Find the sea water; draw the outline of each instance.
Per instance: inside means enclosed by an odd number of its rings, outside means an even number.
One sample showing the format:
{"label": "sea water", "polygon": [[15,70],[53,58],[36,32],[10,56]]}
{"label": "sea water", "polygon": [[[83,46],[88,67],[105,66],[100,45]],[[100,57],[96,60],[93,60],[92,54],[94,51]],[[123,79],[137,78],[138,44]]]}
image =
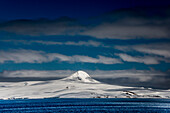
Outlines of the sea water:
{"label": "sea water", "polygon": [[78,112],[76,113],[85,112],[93,113],[104,112],[108,112],[112,113],[117,112],[123,112],[121,113],[127,112],[131,112],[146,113],[144,112],[151,113],[170,113],[170,99],[135,99],[121,98],[117,98],[89,99],[76,99],[70,98],[66,99],[58,98],[50,98],[46,99],[25,99],[5,100],[0,100],[0,112],[10,112],[8,113],[15,112],[62,112]]}

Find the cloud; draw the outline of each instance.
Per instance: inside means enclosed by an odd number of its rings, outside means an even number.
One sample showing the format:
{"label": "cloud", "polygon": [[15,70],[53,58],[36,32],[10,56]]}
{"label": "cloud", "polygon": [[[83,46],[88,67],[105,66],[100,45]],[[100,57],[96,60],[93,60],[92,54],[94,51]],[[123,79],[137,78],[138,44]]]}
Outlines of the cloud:
{"label": "cloud", "polygon": [[125,78],[123,77],[132,78],[136,78],[140,80],[142,82],[146,81],[150,81],[153,77],[158,76],[166,76],[166,73],[160,72],[161,71],[149,70],[139,70],[131,69],[129,70],[119,70],[103,71],[101,70],[89,71],[93,77],[102,79],[103,77],[103,79],[106,78],[113,78],[111,79],[120,78]]}
{"label": "cloud", "polygon": [[119,46],[115,46],[115,48],[123,51],[136,51],[152,55],[156,55],[161,56],[166,58],[170,58],[170,48],[169,43],[152,43],[148,44],[135,45]]}
{"label": "cloud", "polygon": [[19,34],[24,35],[36,36],[47,35],[75,35],[81,31],[82,30],[87,29],[84,26],[80,25],[78,21],[77,20],[66,17],[62,17],[55,20],[42,19],[36,20],[19,20],[11,21],[4,23],[3,22],[0,26],[0,30],[3,31],[5,31]]}
{"label": "cloud", "polygon": [[81,41],[75,42],[71,41],[63,42],[51,41],[37,40],[0,40],[2,42],[11,42],[17,44],[21,43],[24,44],[29,45],[35,43],[46,45],[66,45],[81,46],[86,46],[101,47],[99,46],[104,47],[108,47],[106,46],[101,42],[91,40],[85,41]]}
{"label": "cloud", "polygon": [[72,42],[71,41],[63,43],[66,45],[70,45],[83,46],[90,46],[99,47],[100,46],[105,47],[107,46],[103,46],[105,45],[100,42],[89,40],[87,41]]}
{"label": "cloud", "polygon": [[41,51],[28,50],[20,49],[21,50],[17,50],[3,51],[1,49],[0,54],[0,63],[5,63],[7,61],[12,61],[16,63],[21,63],[25,62],[30,63],[39,63],[46,62],[47,60],[46,56],[42,55],[45,53]]}
{"label": "cloud", "polygon": [[107,57],[98,55],[98,58],[95,58],[87,56],[80,55],[68,56],[54,53],[50,53],[49,55],[48,53],[48,57],[50,61],[55,61],[53,60],[59,59],[61,61],[67,61],[71,63],[77,62],[90,63],[96,63],[109,64],[113,64],[122,63],[119,59]]}
{"label": "cloud", "polygon": [[[98,26],[93,28],[94,29],[86,30],[87,31],[80,33],[83,35],[87,35],[102,39],[106,38],[111,39],[128,39],[145,38],[169,38],[170,34],[168,32],[168,28],[167,28],[164,26],[159,26],[151,25],[153,26],[143,25],[120,25],[117,23],[104,23]],[[123,21],[127,21],[129,20],[125,20]]]}
{"label": "cloud", "polygon": [[143,63],[142,62],[146,64],[157,64],[161,61],[163,61],[169,63],[170,61],[170,48],[169,43],[149,43],[151,44],[147,44],[133,45],[120,46],[116,46],[113,48],[126,52],[131,52],[136,51],[144,54],[144,56],[133,56],[133,57],[129,55],[125,54],[118,54],[118,56],[120,56],[124,61],[135,62],[139,62]]}
{"label": "cloud", "polygon": [[97,60],[97,58],[93,58],[86,56],[82,56],[76,55],[72,58],[76,61],[81,62],[85,62],[98,63],[108,64],[112,64],[123,63],[118,59],[109,57],[101,56],[99,55]]}
{"label": "cloud", "polygon": [[150,54],[152,54],[165,57],[166,58],[170,58],[170,48],[169,43],[158,43],[154,44],[150,44],[146,45],[147,44],[143,45],[139,45],[132,47],[134,50],[145,53]]}
{"label": "cloud", "polygon": [[[148,81],[152,79],[152,77],[158,76],[162,76],[163,78],[167,74],[159,71],[151,70],[138,70],[132,69],[130,70],[113,70],[109,71],[97,70],[85,70],[86,72],[90,74],[91,77],[98,78],[98,79],[105,78],[112,78],[112,79],[125,77],[132,78],[136,78],[140,80],[141,81]],[[62,78],[67,77],[74,73],[76,71],[70,70],[63,70],[47,71],[29,70],[18,70],[14,71],[4,71],[0,73],[0,77],[8,77],[12,78],[23,77],[35,77],[44,78],[55,77]]]}
{"label": "cloud", "polygon": [[121,54],[123,53],[119,54],[115,54],[117,55],[124,61],[131,62],[135,62],[147,64],[159,64],[159,62],[161,59],[162,58],[147,56],[142,56],[144,57],[138,56],[132,56],[125,54]]}
{"label": "cloud", "polygon": [[72,74],[73,72],[74,74],[74,71],[68,70],[62,70],[50,71],[46,71],[30,70],[18,70],[14,71],[3,71],[0,75],[2,77],[9,77],[13,78],[22,77],[28,77],[33,78],[31,77],[36,78],[36,77],[40,78],[44,78],[55,77],[61,78],[63,77],[63,78],[68,76]]}
{"label": "cloud", "polygon": [[[170,14],[169,16],[170,9],[166,7],[157,9],[153,8],[150,7],[149,9],[145,8],[141,8],[125,9],[115,11],[108,13],[95,17],[93,17],[92,21],[91,19],[86,19],[84,20],[88,22],[91,21],[94,23],[92,24],[83,24],[82,20],[81,22],[77,20],[66,17],[59,18],[55,20],[42,19],[38,20],[22,20],[10,21],[5,23],[1,23],[0,26],[0,30],[3,31],[10,32],[23,35],[37,36],[48,35],[69,35],[73,36],[78,35],[82,35],[91,36],[97,38],[103,39],[107,38],[112,39],[126,39],[147,38],[153,39],[156,38],[170,38],[169,28],[170,24]],[[81,44],[83,43],[78,43]]]}
{"label": "cloud", "polygon": [[56,53],[46,53],[42,51],[28,50],[21,49],[19,50],[1,51],[0,52],[0,63],[4,63],[10,61],[11,61],[15,63],[40,63],[56,61],[66,62],[73,63],[77,62],[88,63],[94,63],[109,64],[113,64],[122,63],[119,59],[108,57],[103,56],[99,55],[95,58],[87,56],[79,55],[68,56]]}

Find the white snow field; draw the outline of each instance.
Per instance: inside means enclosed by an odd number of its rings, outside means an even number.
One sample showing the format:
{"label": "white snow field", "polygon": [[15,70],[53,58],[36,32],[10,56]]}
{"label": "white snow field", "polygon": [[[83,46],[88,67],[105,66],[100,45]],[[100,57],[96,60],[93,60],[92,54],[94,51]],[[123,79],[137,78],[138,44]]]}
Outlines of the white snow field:
{"label": "white snow field", "polygon": [[6,99],[27,98],[50,98],[54,97],[59,98],[170,98],[170,90],[157,90],[149,88],[137,87],[126,87],[122,86],[105,84],[91,78],[86,72],[82,71],[77,71],[77,72],[66,78],[58,80],[44,81],[37,81],[19,82],[15,83],[9,82],[0,82],[0,99]]}

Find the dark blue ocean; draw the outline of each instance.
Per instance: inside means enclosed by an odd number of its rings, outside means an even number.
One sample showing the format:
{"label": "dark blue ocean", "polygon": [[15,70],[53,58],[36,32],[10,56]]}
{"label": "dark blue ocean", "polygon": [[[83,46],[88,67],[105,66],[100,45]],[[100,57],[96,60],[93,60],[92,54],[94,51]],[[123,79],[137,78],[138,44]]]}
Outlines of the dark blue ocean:
{"label": "dark blue ocean", "polygon": [[50,98],[48,99],[26,99],[6,100],[0,100],[0,113],[9,112],[9,113],[14,112],[40,112],[78,112],[76,113],[85,112],[95,113],[103,112],[107,113],[108,112],[112,113],[116,112],[120,112],[124,113],[131,112],[146,113],[144,112],[151,113],[170,113],[170,99],[130,99],[126,98],[126,99],[121,98],[105,99],[71,99],[73,98],[68,99]]}

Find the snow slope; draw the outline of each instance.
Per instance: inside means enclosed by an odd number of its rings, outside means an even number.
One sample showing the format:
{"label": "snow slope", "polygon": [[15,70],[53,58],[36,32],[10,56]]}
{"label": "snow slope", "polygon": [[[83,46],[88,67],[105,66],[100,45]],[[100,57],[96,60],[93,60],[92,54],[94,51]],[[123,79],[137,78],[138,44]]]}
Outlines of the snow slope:
{"label": "snow slope", "polygon": [[0,82],[0,99],[4,99],[23,98],[47,98],[51,97],[64,98],[169,98],[170,94],[170,90],[156,90],[143,88],[137,87],[127,87],[115,85],[104,84],[91,78],[86,72],[82,71],[79,71],[64,79],[48,81],[43,81],[19,82],[15,83],[7,82]]}

